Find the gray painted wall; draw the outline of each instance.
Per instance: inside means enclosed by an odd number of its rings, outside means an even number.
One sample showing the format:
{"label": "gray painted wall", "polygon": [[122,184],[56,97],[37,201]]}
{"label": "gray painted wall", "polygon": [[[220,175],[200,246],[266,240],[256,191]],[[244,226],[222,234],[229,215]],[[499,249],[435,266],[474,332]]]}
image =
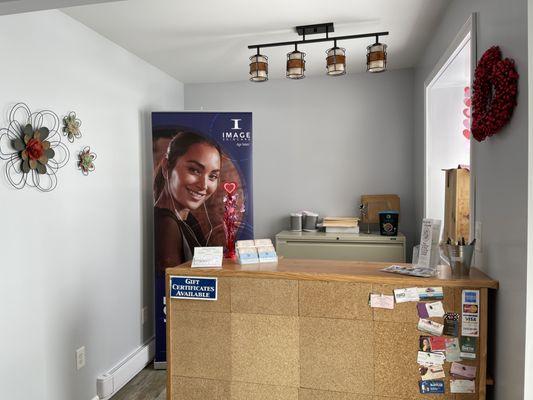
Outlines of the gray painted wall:
{"label": "gray painted wall", "polygon": [[415,76],[415,171],[416,219],[421,220],[423,213],[423,146],[424,134],[423,117],[424,81],[472,12],[478,12],[478,59],[491,45],[499,45],[505,56],[515,59],[520,78],[519,103],[511,122],[502,132],[482,143],[475,143],[472,165],[477,176],[476,219],[482,222],[483,255],[482,260],[483,269],[501,284],[496,296],[495,353],[495,389],[496,399],[514,400],[523,399],[526,284],[526,249],[528,162],[528,107],[527,84],[528,78],[527,61],[527,0],[456,0],[451,3],[425,52]]}
{"label": "gray painted wall", "polygon": [[279,231],[288,228],[288,216],[290,212],[304,209],[317,211],[322,215],[357,215],[361,194],[396,193],[401,196],[401,230],[411,237],[416,224],[413,218],[412,144],[413,126],[413,70],[400,70],[379,74],[354,74],[341,77],[308,77],[301,81],[271,80],[265,83],[255,84],[247,81],[215,84],[190,84],[185,86],[185,110],[224,111],[253,111],[254,181],[254,224],[256,237],[272,237]]}

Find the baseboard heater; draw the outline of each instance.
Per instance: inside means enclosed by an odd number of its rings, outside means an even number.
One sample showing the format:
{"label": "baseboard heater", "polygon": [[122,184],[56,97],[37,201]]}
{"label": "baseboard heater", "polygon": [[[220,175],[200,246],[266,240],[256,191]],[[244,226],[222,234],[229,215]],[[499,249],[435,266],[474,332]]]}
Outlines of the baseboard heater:
{"label": "baseboard heater", "polygon": [[106,373],[97,377],[97,394],[99,400],[107,400],[118,391],[144,368],[154,358],[155,350],[155,338],[151,338],[151,339],[128,356]]}

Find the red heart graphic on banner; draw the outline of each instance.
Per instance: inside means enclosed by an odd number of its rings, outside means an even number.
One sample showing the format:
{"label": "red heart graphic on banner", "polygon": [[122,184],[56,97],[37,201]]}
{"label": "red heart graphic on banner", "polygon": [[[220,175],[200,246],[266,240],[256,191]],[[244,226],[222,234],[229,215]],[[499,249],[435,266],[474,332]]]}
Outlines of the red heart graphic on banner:
{"label": "red heart graphic on banner", "polygon": [[229,194],[232,194],[237,188],[237,184],[234,182],[225,182],[223,186],[224,190]]}

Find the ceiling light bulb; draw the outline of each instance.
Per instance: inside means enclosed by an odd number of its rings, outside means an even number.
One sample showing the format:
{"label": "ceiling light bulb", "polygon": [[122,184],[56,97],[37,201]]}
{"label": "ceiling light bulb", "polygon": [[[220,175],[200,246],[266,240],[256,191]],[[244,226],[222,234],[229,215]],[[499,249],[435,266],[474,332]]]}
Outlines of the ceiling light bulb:
{"label": "ceiling light bulb", "polygon": [[292,79],[301,79],[305,77],[305,53],[296,50],[287,54],[287,58],[286,77]]}
{"label": "ceiling light bulb", "polygon": [[367,71],[373,73],[386,71],[387,67],[387,45],[380,43],[376,40],[377,42],[367,47]]}
{"label": "ceiling light bulb", "polygon": [[268,57],[263,55],[259,54],[259,48],[257,54],[250,57],[250,65],[249,63],[250,69],[250,81],[255,82],[263,82],[268,80]]}
{"label": "ceiling light bulb", "polygon": [[329,49],[326,51],[327,57],[326,59],[327,63],[326,67],[327,69],[327,75],[332,76],[338,76],[346,74],[346,63],[345,50],[344,48],[340,48],[335,45],[334,47]]}

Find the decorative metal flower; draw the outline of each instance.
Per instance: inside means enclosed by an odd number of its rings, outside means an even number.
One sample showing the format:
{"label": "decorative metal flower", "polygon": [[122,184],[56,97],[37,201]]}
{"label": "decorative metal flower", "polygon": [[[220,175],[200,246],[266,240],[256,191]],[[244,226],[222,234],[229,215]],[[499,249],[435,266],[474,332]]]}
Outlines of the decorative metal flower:
{"label": "decorative metal flower", "polygon": [[47,127],[42,127],[35,131],[30,123],[23,128],[23,138],[17,138],[12,141],[13,146],[16,150],[21,152],[22,162],[22,173],[28,173],[32,170],[36,170],[39,174],[44,174],[47,172],[46,163],[55,156],[54,150],[50,148],[50,142],[45,140],[49,135],[49,131]]}
{"label": "decorative metal flower", "polygon": [[17,189],[21,189],[28,185],[45,192],[53,190],[57,185],[57,178],[56,173],[58,169],[66,165],[70,156],[69,151],[65,144],[61,142],[61,136],[59,132],[59,118],[54,112],[47,110],[32,113],[27,105],[23,103],[18,103],[11,110],[9,114],[9,123],[8,127],[0,129],[0,159],[7,160],[5,172],[7,180]]}
{"label": "decorative metal flower", "polygon": [[78,167],[86,177],[90,171],[91,172],[95,170],[94,160],[98,157],[94,152],[93,153],[88,145],[78,154]]}
{"label": "decorative metal flower", "polygon": [[75,138],[78,139],[82,137],[80,129],[82,123],[81,120],[76,117],[76,113],[72,110],[68,115],[63,118],[63,132],[68,138],[69,142],[73,143]]}

